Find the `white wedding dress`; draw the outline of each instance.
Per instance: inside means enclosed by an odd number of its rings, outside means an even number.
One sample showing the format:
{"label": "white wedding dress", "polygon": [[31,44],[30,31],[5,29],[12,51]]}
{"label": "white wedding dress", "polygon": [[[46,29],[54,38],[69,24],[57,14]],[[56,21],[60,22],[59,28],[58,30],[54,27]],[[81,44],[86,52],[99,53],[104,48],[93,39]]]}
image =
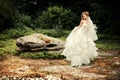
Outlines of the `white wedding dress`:
{"label": "white wedding dress", "polygon": [[95,24],[94,25],[90,18],[89,16],[88,21],[88,22],[82,24],[82,25],[79,29],[74,31],[74,29],[77,27],[75,27],[69,35],[66,40],[65,47],[65,48],[62,53],[62,55],[64,55],[65,56],[67,60],[71,61],[71,65],[74,66],[82,66],[83,64],[87,64],[86,65],[90,63],[90,61],[95,59],[98,55],[97,49],[96,45],[94,41],[96,41],[98,38],[96,34],[96,30],[97,28]]}

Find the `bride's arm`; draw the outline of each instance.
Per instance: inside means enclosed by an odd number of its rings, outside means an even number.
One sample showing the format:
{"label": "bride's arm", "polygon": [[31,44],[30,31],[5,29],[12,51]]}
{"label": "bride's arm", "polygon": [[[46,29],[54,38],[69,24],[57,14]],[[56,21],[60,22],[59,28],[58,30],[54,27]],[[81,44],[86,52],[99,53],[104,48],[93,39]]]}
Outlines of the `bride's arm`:
{"label": "bride's arm", "polygon": [[83,23],[83,20],[81,20],[79,26],[78,25],[79,29],[82,25]]}

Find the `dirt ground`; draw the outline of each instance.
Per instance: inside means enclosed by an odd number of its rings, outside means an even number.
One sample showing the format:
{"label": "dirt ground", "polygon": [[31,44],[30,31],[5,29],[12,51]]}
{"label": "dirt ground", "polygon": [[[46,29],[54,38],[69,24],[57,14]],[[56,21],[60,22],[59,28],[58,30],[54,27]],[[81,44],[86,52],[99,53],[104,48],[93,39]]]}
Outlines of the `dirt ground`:
{"label": "dirt ground", "polygon": [[[47,80],[44,78],[48,75],[50,75],[57,78],[52,80],[120,80],[119,75],[120,77],[120,52],[118,49],[117,51],[111,50],[99,50],[100,54],[97,58],[97,59],[92,62],[91,63],[90,65],[86,65],[79,67],[74,67],[70,66],[70,62],[64,59],[58,60],[40,59],[28,59],[17,57],[19,56],[6,55],[5,58],[1,59],[0,62],[0,80],[4,78],[11,78],[10,80],[12,79],[17,80],[17,78],[28,78],[28,77],[30,78],[25,80]],[[34,79],[31,79],[32,78]],[[60,79],[57,79],[58,78]]]}

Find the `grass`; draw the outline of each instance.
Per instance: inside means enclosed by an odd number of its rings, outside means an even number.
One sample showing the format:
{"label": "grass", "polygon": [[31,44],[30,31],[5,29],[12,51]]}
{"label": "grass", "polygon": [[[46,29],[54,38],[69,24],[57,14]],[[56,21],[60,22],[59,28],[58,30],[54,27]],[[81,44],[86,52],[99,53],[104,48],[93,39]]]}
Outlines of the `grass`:
{"label": "grass", "polygon": [[104,50],[108,49],[109,50],[120,50],[120,42],[118,43],[119,42],[115,42],[108,40],[106,41],[99,41],[95,43],[97,43],[97,47],[100,49]]}
{"label": "grass", "polygon": [[[52,59],[62,59],[65,57],[63,56],[59,53],[55,53],[41,52],[22,52],[18,53],[16,50],[17,46],[16,45],[16,38],[7,38],[9,39],[4,39],[2,40],[1,38],[0,43],[0,56],[6,53],[14,55],[16,55],[26,58],[32,58],[36,59],[41,58],[47,59],[45,58]],[[96,46],[100,49],[107,50],[105,49],[116,50],[120,50],[120,37],[118,36],[112,36],[104,34],[98,34],[98,36],[99,40],[97,41],[96,42],[97,45]],[[36,29],[35,32],[40,33],[47,35],[53,36],[54,38],[54,35],[57,35],[53,33],[55,33],[54,30],[48,29],[44,30],[46,29]],[[60,37],[56,37],[58,38],[64,41],[65,41],[66,37],[69,35],[70,31],[65,30],[61,32],[65,32],[63,33],[65,34],[60,36],[59,34]]]}
{"label": "grass", "polygon": [[98,41],[96,41],[97,47],[100,49],[107,50],[105,49],[112,50],[120,50],[120,37],[115,35],[114,36],[112,35],[102,34],[98,34]]}
{"label": "grass", "polygon": [[28,58],[41,59],[39,58],[46,59],[64,59],[66,57],[64,56],[59,53],[50,53],[46,51],[42,51],[44,52],[31,52],[33,53],[29,52],[24,52],[19,55],[24,58]]}

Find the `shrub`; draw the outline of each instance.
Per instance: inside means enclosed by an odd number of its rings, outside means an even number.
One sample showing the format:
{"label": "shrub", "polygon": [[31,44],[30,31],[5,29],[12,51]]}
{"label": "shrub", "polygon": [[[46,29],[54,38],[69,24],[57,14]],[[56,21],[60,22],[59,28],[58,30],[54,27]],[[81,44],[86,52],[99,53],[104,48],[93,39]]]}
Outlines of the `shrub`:
{"label": "shrub", "polygon": [[9,38],[9,35],[6,33],[0,33],[0,40],[5,40]]}
{"label": "shrub", "polygon": [[69,9],[65,9],[62,7],[55,6],[51,7],[48,7],[48,9],[42,12],[43,13],[39,16],[38,17],[35,21],[36,26],[42,28],[50,29],[53,28],[51,29],[55,28],[54,29],[58,28],[59,30],[63,28],[65,29],[66,28],[67,29],[73,26],[75,26],[74,21],[75,19],[76,21],[75,17],[76,19],[76,15]]}
{"label": "shrub", "polygon": [[5,40],[9,38],[16,38],[27,35],[34,33],[33,29],[25,26],[21,26],[23,27],[12,28],[5,30],[1,35],[0,33],[0,38],[1,40]]}
{"label": "shrub", "polygon": [[8,40],[1,41],[0,46],[0,54],[11,53],[9,54],[14,54],[16,51],[16,46],[17,48],[16,44],[16,40],[12,39],[8,39]]}
{"label": "shrub", "polygon": [[48,7],[48,9],[42,12],[43,13],[39,16],[38,17],[35,21],[36,28],[37,27],[44,29],[54,29],[52,31],[47,33],[48,36],[57,37],[62,37],[68,33],[64,32],[64,29],[72,29],[75,25],[74,21],[76,20],[76,15],[69,9],[65,9],[62,7],[55,6],[51,7]]}
{"label": "shrub", "polygon": [[4,40],[10,38],[15,38],[30,34],[34,32],[32,28],[29,28],[33,26],[31,17],[27,15],[21,14],[20,13],[16,11],[15,13],[16,13],[13,18],[14,18],[13,25],[13,27],[9,28],[5,29],[7,30],[2,31],[2,33],[0,35],[0,39]]}
{"label": "shrub", "polygon": [[55,29],[43,29],[37,28],[34,30],[38,33],[44,34],[50,36],[58,38],[65,38],[69,35],[70,31],[66,30],[64,30],[58,31],[60,30],[56,31]]}
{"label": "shrub", "polygon": [[31,28],[27,27],[22,27],[24,28],[18,28],[14,29],[16,28],[11,28],[6,30],[2,33],[0,35],[0,40],[6,40],[12,38],[16,38],[27,35],[34,33],[34,32]]}
{"label": "shrub", "polygon": [[15,19],[14,24],[14,25],[15,28],[20,27],[18,28],[25,26],[30,27],[34,24],[32,24],[32,20],[30,16],[24,14],[20,14],[20,13],[16,11]]}

